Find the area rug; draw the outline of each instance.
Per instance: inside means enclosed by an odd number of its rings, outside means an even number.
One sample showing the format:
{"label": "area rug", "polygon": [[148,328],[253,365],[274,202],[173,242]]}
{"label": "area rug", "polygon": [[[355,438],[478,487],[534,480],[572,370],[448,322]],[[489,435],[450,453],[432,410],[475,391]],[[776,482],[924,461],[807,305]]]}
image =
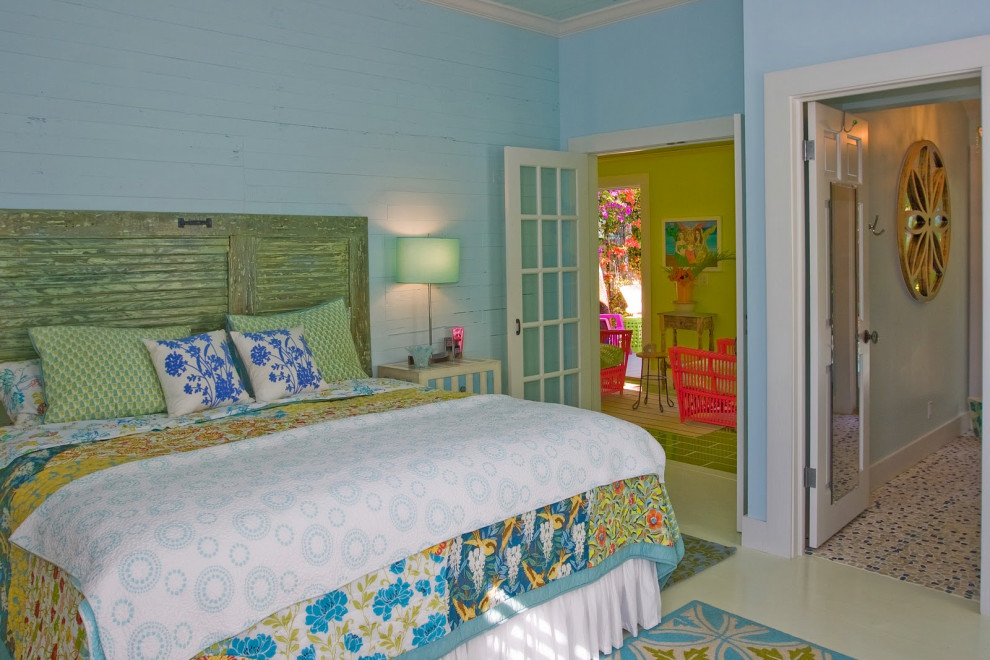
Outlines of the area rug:
{"label": "area rug", "polygon": [[873,491],[869,508],[817,549],[807,550],[809,554],[978,601],[980,590],[980,542],[981,444],[973,435],[959,437]]}
{"label": "area rug", "polygon": [[663,623],[626,640],[625,645],[607,657],[613,660],[751,660],[783,659],[806,660],[852,660],[851,656],[844,655],[823,647],[699,601],[693,601],[664,616]]}
{"label": "area rug", "polygon": [[714,565],[729,557],[736,551],[735,547],[727,546],[688,535],[682,534],[685,550],[683,558],[662,588],[666,588]]}

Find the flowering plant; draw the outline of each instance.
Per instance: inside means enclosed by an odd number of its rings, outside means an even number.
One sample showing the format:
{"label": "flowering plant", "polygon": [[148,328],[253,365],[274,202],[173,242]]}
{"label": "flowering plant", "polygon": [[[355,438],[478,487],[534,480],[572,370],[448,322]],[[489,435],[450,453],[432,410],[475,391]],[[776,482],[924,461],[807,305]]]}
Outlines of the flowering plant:
{"label": "flowering plant", "polygon": [[667,266],[665,269],[670,280],[676,282],[684,281],[693,282],[705,269],[715,267],[720,261],[727,260],[732,260],[735,258],[734,253],[715,250],[705,252],[702,257],[689,264],[681,265]]}
{"label": "flowering plant", "polygon": [[667,268],[668,279],[675,282],[692,282],[695,278],[695,274],[686,268],[675,266]]}
{"label": "flowering plant", "polygon": [[619,290],[620,286],[638,282],[640,277],[641,243],[640,190],[636,188],[618,188],[599,191],[599,226],[598,224],[600,266],[607,290],[610,309],[617,312],[625,309],[625,302]]}

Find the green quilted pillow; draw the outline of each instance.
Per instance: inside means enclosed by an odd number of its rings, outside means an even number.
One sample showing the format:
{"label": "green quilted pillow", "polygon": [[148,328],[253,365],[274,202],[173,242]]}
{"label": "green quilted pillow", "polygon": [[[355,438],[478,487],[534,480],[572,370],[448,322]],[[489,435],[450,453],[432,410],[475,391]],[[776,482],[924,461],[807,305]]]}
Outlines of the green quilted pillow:
{"label": "green quilted pillow", "polygon": [[326,382],[368,377],[361,365],[351,333],[349,311],[341,297],[332,301],[305,309],[269,315],[227,315],[227,326],[229,331],[243,332],[257,332],[287,329],[302,326],[304,336],[322,376]]}
{"label": "green quilted pillow", "polygon": [[176,326],[153,328],[119,328],[84,326],[47,326],[29,328],[29,335],[36,351],[41,358],[47,408],[44,419],[45,423],[67,422],[88,419],[104,419],[137,416],[165,411],[166,404],[157,375],[142,339],[178,339],[190,335],[190,326]]}
{"label": "green quilted pillow", "polygon": [[623,357],[623,347],[601,342],[600,347],[600,368],[605,369],[618,366],[622,363]]}

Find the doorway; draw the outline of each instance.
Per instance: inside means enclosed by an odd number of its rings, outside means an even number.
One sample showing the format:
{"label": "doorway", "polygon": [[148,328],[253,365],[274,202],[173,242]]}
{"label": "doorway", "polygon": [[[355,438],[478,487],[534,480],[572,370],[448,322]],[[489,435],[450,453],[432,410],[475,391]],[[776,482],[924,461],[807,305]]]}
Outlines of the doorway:
{"label": "doorway", "polygon": [[[803,187],[800,180],[800,110],[803,102],[853,93],[876,93],[932,83],[945,83],[964,79],[984,81],[990,69],[990,39],[981,37],[768,74],[765,78],[766,233],[768,258],[766,269],[767,346],[774,346],[767,353],[767,401],[773,403],[775,415],[766,415],[766,492],[754,492],[762,501],[766,518],[743,521],[753,533],[743,535],[755,546],[790,557],[800,552],[803,544],[805,520],[801,514],[804,495],[799,475],[803,472],[807,413],[805,396],[807,351],[800,338],[806,336],[805,303],[805,255],[794,246],[804,244],[804,226],[793,222],[795,210],[803,204]],[[982,501],[983,516],[990,509],[988,487],[990,483],[990,448],[983,444]],[[982,153],[982,191],[990,187],[987,153]],[[990,363],[984,355],[977,368],[986,384]],[[990,103],[985,95],[981,100],[981,122],[990,117]],[[990,590],[981,591],[981,611],[990,612]],[[984,291],[981,318],[985,329],[990,311]],[[990,243],[985,232],[982,241],[983,262],[990,253]],[[989,554],[983,545],[982,573],[987,575]],[[986,194],[981,203],[984,218],[990,215]]]}
{"label": "doorway", "polygon": [[[826,386],[831,385],[831,421],[862,421],[862,454],[845,452],[850,429],[820,430],[810,435],[809,463],[818,470],[817,480],[808,491],[810,500],[825,498],[825,505],[843,502],[861,483],[869,483],[858,502],[830,526],[815,518],[816,506],[809,506],[808,545],[811,553],[864,569],[973,598],[977,568],[971,550],[980,546],[972,514],[979,490],[955,487],[978,478],[958,456],[971,453],[974,440],[958,440],[970,428],[966,409],[972,349],[967,338],[970,318],[980,312],[969,301],[970,274],[980,269],[970,256],[969,195],[971,150],[976,138],[971,119],[973,102],[955,101],[926,103],[923,93],[914,95],[922,102],[871,109],[855,96],[817,102],[831,107],[833,125],[866,127],[870,147],[862,187],[854,189],[834,184],[826,191],[831,202],[828,215],[831,276],[815,275],[815,258],[809,259],[809,283],[829,292],[828,325],[811,320],[811,328],[832,327],[832,336],[817,344],[831,349],[831,367],[824,372]],[[905,281],[903,264],[917,264],[917,256],[903,262],[901,252],[921,239],[949,248],[938,253],[937,271],[944,275],[934,296],[927,278],[915,288]],[[850,318],[856,297],[841,298],[843,277],[857,274],[860,264],[848,260],[858,251],[844,247],[854,239],[861,245],[865,261],[863,310]],[[904,479],[918,473],[913,463],[924,459],[932,474],[945,475],[953,465],[957,476],[921,507],[929,480],[923,478],[905,492]],[[854,212],[852,190],[859,192],[865,215],[853,229],[842,222]],[[916,169],[919,147],[932,155],[921,170]],[[956,522],[929,526],[924,521],[948,518]],[[815,223],[809,218],[809,241],[816,237]],[[953,501],[951,515],[942,503],[947,497]],[[816,437],[827,441],[817,443],[824,452],[813,452]],[[861,378],[867,391],[855,393]],[[875,529],[887,529],[881,540]],[[809,210],[814,196],[809,190]],[[809,355],[818,355],[810,344]]]}
{"label": "doorway", "polygon": [[[744,302],[746,258],[744,250],[743,209],[743,118],[738,115],[729,116],[640,129],[572,138],[568,140],[568,151],[592,154],[597,156],[638,152],[680,145],[698,145],[729,141],[733,144],[735,204],[733,216],[735,220],[735,245],[722,245],[723,249],[734,249],[737,259],[726,266],[736,273],[735,298],[739,306],[735,319],[737,343],[736,348],[738,389],[737,394],[738,422],[735,447],[737,471],[735,483],[736,495],[735,527],[742,530],[745,502],[744,498],[747,476],[747,466],[744,460],[746,453],[746,389],[747,347],[744,316],[741,312]],[[656,312],[648,307],[651,303],[649,296],[644,302],[644,316],[654,316]],[[648,324],[644,324],[644,341],[657,341],[655,337],[646,337]],[[644,229],[644,242],[649,229],[648,223]],[[589,193],[593,196],[597,190],[596,185]]]}
{"label": "doorway", "polygon": [[[627,314],[623,322],[626,330],[641,321],[643,346],[653,345],[652,354],[661,353],[660,313],[673,313],[677,283],[668,276],[674,260],[682,255],[671,248],[677,244],[675,229],[705,229],[709,244],[694,248],[696,262],[704,255],[715,256],[717,246],[724,252],[736,251],[734,148],[732,141],[716,141],[703,144],[674,146],[598,156],[599,201],[608,205],[614,196],[634,189],[639,191],[641,230],[637,242],[641,244],[642,314]],[[738,432],[734,429],[680,418],[668,360],[662,360],[667,377],[666,387],[648,378],[645,386],[639,377],[657,373],[657,358],[641,366],[632,364],[623,395],[602,394],[602,411],[646,428],[664,448],[676,484],[705,476],[734,493],[737,476]],[[698,312],[714,314],[713,341],[737,338],[736,271],[732,260],[718,262],[718,269],[700,271],[694,293]],[[734,497],[710,502],[733,533],[736,529]],[[681,347],[695,348],[700,338],[708,349],[708,336],[682,327],[675,338]],[[666,345],[670,347],[676,336],[667,328]],[[617,273],[615,266],[607,266],[605,273]],[[628,296],[621,302],[632,307]],[[612,244],[626,243],[625,238]]]}

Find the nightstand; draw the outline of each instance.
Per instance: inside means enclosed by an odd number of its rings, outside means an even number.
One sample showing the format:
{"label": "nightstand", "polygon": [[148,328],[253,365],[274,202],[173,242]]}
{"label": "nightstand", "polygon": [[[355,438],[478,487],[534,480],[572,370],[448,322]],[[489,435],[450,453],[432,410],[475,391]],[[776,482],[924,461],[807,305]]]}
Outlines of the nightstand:
{"label": "nightstand", "polygon": [[437,389],[484,394],[501,394],[501,362],[493,359],[463,358],[432,364],[425,368],[415,368],[406,362],[392,363],[378,366],[377,375],[381,378],[390,378],[412,382]]}

